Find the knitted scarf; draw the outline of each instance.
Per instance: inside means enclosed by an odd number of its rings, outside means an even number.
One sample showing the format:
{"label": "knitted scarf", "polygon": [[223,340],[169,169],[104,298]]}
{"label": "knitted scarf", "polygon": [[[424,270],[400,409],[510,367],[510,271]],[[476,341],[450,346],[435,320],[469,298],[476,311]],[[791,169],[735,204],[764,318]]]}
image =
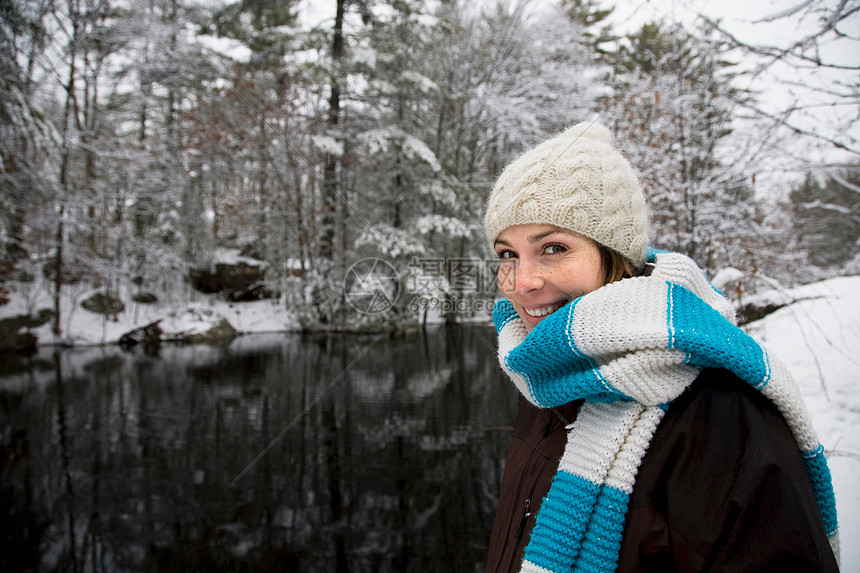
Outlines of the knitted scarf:
{"label": "knitted scarf", "polygon": [[778,407],[794,436],[810,476],[825,529],[838,560],[838,540],[835,501],[828,465],[797,387],[785,367],[735,324],[733,306],[708,281],[693,261],[681,254],[651,253],[654,270],[649,276],[616,281],[573,301],[550,315],[528,333],[509,300],[501,300],[494,308],[494,321],[499,335],[499,363],[525,397],[539,407],[556,407],[578,399],[586,399],[569,431],[567,443],[548,494],[541,505],[521,570],[529,572],[614,571],[617,566],[627,508],[640,463],[668,405],[694,381],[703,367],[726,368],[758,390]]}

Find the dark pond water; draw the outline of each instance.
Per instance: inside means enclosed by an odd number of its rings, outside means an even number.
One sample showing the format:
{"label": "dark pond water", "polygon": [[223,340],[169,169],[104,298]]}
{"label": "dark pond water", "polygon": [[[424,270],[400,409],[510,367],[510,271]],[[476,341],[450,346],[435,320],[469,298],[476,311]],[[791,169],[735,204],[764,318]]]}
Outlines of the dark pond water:
{"label": "dark pond water", "polygon": [[502,377],[494,358],[495,335],[490,328],[465,326],[392,339],[371,336],[273,335],[240,337],[227,347],[163,347],[156,356],[110,348],[66,350],[43,349],[28,359],[0,356],[0,571],[482,571],[515,404],[514,390]]}

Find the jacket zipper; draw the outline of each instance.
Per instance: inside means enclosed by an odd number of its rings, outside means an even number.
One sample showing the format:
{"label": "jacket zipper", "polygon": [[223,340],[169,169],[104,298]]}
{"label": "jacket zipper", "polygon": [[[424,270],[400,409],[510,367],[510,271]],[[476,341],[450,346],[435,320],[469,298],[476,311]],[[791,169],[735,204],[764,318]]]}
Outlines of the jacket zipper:
{"label": "jacket zipper", "polygon": [[530,510],[530,498],[526,498],[524,506],[524,511],[518,528],[515,533],[515,537],[519,540],[522,536],[529,516],[531,515]]}
{"label": "jacket zipper", "polygon": [[[531,515],[530,508],[531,502],[531,498],[537,485],[536,480],[532,485],[524,504],[524,510],[518,527],[514,534],[515,542],[513,550],[513,555],[515,559],[518,554],[520,544],[528,519]],[[557,417],[559,417],[557,413],[553,412],[549,417],[545,426],[542,432],[541,438],[532,450],[526,463],[523,467],[526,468],[530,465],[531,460],[539,449],[542,443],[555,427],[554,423],[558,423]],[[503,560],[505,555],[509,537],[508,537],[499,558]],[[521,491],[524,484],[525,476],[522,475],[520,481],[517,492]],[[537,475],[541,476],[549,460],[546,460]],[[494,570],[499,571],[500,561]]]}

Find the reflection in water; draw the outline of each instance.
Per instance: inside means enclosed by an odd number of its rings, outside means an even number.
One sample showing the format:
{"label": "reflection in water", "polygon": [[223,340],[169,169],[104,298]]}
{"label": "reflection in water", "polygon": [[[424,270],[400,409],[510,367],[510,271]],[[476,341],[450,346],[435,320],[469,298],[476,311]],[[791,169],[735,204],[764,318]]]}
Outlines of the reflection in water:
{"label": "reflection in water", "polygon": [[393,571],[482,571],[493,517],[515,403],[513,390],[495,365],[493,329],[461,326],[395,340],[370,336],[316,335],[275,335],[240,337],[225,349],[203,346],[162,348],[157,356],[110,349],[44,350],[30,359],[3,359],[0,388],[0,568],[5,571]]}

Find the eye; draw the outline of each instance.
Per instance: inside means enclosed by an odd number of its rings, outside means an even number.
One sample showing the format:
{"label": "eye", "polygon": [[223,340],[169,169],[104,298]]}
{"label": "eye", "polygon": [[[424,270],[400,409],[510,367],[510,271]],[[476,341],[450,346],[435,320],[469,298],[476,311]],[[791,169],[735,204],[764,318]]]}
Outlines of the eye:
{"label": "eye", "polygon": [[515,259],[517,254],[510,250],[501,250],[496,253],[499,259],[503,260],[510,259]]}
{"label": "eye", "polygon": [[567,251],[567,247],[563,245],[559,244],[550,244],[544,247],[544,252],[549,255],[562,253]]}

